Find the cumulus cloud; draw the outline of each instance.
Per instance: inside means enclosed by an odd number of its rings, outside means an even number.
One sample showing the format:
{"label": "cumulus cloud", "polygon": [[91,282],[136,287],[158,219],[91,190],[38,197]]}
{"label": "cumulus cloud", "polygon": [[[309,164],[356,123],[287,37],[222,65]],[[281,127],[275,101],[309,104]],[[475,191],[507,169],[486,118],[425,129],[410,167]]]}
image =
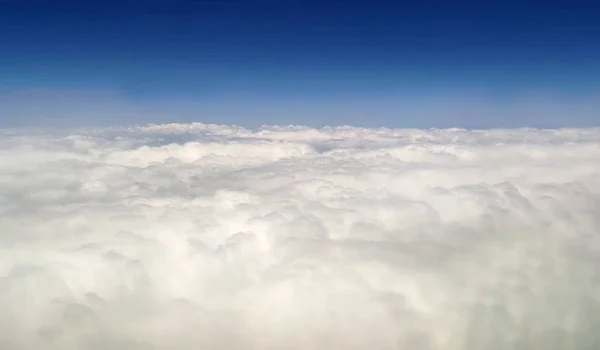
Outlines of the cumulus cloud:
{"label": "cumulus cloud", "polygon": [[600,271],[597,266],[600,256],[600,129],[436,130],[282,127],[266,127],[250,130],[239,127],[198,124],[176,124],[68,130],[0,130],[0,348],[5,349],[429,349],[593,349],[600,340]]}

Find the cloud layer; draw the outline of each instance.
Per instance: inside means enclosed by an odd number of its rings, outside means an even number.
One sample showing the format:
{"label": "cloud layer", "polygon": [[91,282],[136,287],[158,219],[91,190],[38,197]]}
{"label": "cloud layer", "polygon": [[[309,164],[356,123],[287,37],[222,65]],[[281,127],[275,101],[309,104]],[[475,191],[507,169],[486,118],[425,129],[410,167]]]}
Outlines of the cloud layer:
{"label": "cloud layer", "polygon": [[593,349],[600,340],[600,179],[600,129],[438,130],[272,127],[250,130],[238,127],[197,124],[176,124],[72,130],[0,129],[0,348],[5,349],[402,349]]}

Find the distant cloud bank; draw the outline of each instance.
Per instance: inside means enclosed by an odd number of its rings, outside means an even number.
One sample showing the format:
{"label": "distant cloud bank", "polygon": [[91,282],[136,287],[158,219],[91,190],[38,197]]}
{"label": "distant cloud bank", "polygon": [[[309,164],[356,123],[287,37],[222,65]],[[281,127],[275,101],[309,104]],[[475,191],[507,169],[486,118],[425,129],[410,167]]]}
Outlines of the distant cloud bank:
{"label": "distant cloud bank", "polygon": [[600,341],[600,162],[600,129],[377,129],[346,127],[316,129],[302,126],[250,128],[201,124],[167,124],[124,127],[72,129],[0,129],[0,348],[8,350],[85,349],[262,349],[457,349],[594,349]]}

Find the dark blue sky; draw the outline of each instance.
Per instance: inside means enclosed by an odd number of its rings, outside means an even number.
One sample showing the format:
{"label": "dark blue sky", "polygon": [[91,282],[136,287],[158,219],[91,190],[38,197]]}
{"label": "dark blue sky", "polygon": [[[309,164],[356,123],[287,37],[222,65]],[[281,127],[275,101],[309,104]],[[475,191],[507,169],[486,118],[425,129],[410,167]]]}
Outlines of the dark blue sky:
{"label": "dark blue sky", "polygon": [[558,3],[516,2],[384,1],[118,1],[0,0],[0,125],[47,124],[99,124],[192,121],[241,124],[251,126],[263,124],[344,124],[403,127],[501,127],[530,126],[543,127],[600,125],[600,5],[574,1]]}

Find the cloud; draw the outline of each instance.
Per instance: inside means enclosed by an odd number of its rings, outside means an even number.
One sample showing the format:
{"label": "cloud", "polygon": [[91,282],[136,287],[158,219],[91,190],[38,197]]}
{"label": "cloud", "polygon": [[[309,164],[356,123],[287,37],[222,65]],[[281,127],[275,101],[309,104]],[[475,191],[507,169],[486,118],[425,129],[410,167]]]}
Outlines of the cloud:
{"label": "cloud", "polygon": [[301,126],[249,128],[196,123],[60,130],[0,129],[0,344],[3,349],[503,349],[593,349],[600,339],[600,280],[596,263],[600,255],[600,129],[425,130],[341,127],[316,129]]}

